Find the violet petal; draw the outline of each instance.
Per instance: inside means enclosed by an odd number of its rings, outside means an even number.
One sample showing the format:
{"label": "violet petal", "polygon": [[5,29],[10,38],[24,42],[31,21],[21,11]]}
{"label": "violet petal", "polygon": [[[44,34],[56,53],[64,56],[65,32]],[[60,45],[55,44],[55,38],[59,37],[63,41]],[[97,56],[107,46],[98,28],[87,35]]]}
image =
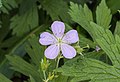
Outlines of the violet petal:
{"label": "violet petal", "polygon": [[55,36],[60,38],[61,37],[64,35],[65,27],[64,23],[59,21],[57,21],[53,22],[53,24],[51,26],[51,28]]}
{"label": "violet petal", "polygon": [[64,40],[62,41],[68,44],[77,43],[75,42],[79,41],[79,39],[78,34],[76,30],[72,30],[68,31],[65,35],[62,40]]}
{"label": "violet petal", "polygon": [[46,57],[46,58],[51,59],[55,59],[58,55],[60,51],[59,46],[55,44],[50,46],[45,50],[45,52],[44,53]]}
{"label": "violet petal", "polygon": [[57,42],[57,39],[51,34],[47,32],[43,32],[40,36],[39,42],[43,45],[47,45],[54,44]]}
{"label": "violet petal", "polygon": [[61,44],[61,49],[62,53],[65,58],[71,59],[76,56],[76,50],[71,46],[67,44]]}

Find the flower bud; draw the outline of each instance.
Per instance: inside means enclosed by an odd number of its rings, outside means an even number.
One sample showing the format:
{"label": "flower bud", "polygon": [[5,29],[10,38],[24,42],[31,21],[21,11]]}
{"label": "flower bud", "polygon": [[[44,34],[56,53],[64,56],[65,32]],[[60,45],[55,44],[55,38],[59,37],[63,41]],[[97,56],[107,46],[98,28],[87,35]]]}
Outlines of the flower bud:
{"label": "flower bud", "polygon": [[42,58],[41,63],[41,67],[43,71],[46,71],[50,64],[48,60],[47,61],[45,57],[44,60]]}
{"label": "flower bud", "polygon": [[79,46],[75,46],[75,48],[78,54],[79,54],[84,51],[83,48],[82,48]]}

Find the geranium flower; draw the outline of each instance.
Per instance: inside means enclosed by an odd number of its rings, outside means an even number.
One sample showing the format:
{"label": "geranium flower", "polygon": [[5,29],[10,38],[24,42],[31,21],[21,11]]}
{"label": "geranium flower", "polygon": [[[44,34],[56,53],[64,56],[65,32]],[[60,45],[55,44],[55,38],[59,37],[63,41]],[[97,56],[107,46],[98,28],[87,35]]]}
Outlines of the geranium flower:
{"label": "geranium flower", "polygon": [[79,40],[78,34],[76,30],[72,30],[68,31],[65,35],[64,33],[65,29],[65,26],[63,22],[58,21],[54,21],[52,25],[51,26],[51,27],[53,34],[51,34],[48,32],[43,32],[40,36],[39,42],[43,45],[50,45],[45,51],[44,53],[46,57],[46,58],[51,59],[55,59],[61,51],[62,53],[62,54],[65,58],[70,59],[71,59],[76,56],[76,49],[75,51],[74,47],[70,46],[70,44],[75,43]]}

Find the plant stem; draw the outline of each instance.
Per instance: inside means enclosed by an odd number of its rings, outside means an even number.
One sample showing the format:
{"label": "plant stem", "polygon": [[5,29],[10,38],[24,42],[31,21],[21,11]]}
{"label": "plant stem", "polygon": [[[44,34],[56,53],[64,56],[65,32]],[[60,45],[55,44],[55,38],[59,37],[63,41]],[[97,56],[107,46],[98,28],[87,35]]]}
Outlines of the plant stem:
{"label": "plant stem", "polygon": [[43,69],[43,73],[45,81],[47,80],[46,74],[44,70]]}
{"label": "plant stem", "polygon": [[56,67],[57,69],[59,66],[59,62],[60,58],[58,56]]}
{"label": "plant stem", "polygon": [[62,57],[63,59],[63,56],[59,55],[58,59],[57,60],[56,68],[60,67],[59,66],[59,62]]}

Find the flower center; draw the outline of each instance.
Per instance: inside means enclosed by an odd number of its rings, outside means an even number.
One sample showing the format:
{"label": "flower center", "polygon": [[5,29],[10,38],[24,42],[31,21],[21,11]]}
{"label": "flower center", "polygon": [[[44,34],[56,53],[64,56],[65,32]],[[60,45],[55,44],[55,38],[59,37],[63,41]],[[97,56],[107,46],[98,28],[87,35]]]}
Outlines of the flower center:
{"label": "flower center", "polygon": [[58,43],[62,43],[62,39],[60,38],[58,38]]}

